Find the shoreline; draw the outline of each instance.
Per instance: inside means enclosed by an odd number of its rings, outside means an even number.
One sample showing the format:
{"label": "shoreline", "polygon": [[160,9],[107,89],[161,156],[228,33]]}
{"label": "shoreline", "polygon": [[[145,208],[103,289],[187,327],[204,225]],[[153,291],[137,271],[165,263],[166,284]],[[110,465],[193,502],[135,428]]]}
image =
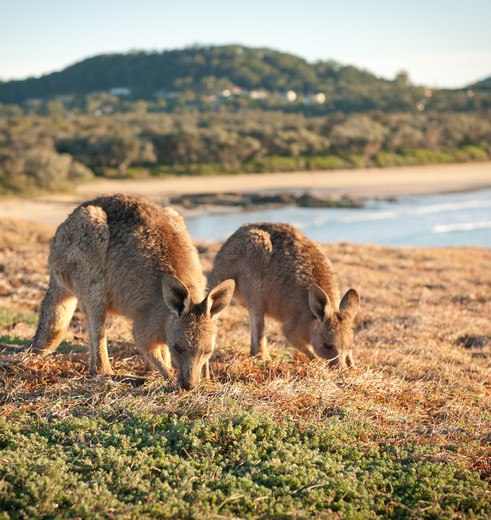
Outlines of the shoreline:
{"label": "shoreline", "polygon": [[388,168],[253,174],[243,174],[191,177],[156,178],[140,180],[122,179],[104,179],[77,186],[75,195],[49,195],[32,198],[0,198],[0,218],[8,218],[59,225],[79,203],[102,194],[119,192],[139,195],[160,203],[172,205],[185,217],[194,216],[209,212],[241,211],[240,206],[204,205],[189,209],[169,202],[171,198],[184,195],[237,193],[241,194],[262,193],[275,194],[308,192],[326,196],[332,200],[350,199],[365,200],[381,198],[399,198],[403,196],[417,196],[479,190],[491,187],[491,162]]}
{"label": "shoreline", "polygon": [[369,198],[408,195],[419,195],[425,193],[440,193],[449,191],[464,191],[491,187],[491,161],[473,163],[358,169],[333,170],[275,173],[240,174],[186,177],[157,178],[138,180],[105,179],[81,185],[77,188],[78,193],[90,196],[106,192],[114,192],[121,188],[132,193],[148,197],[170,196],[186,194],[209,193],[242,192],[301,190],[328,190],[333,194]]}

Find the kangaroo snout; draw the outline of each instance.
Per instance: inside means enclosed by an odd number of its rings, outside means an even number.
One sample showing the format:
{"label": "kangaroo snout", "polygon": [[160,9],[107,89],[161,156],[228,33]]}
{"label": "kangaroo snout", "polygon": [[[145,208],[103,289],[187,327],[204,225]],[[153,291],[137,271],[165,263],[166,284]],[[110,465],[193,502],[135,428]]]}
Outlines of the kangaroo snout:
{"label": "kangaroo snout", "polygon": [[189,379],[185,379],[179,378],[178,382],[180,387],[183,389],[188,391],[193,389],[199,384],[200,380],[199,378]]}
{"label": "kangaroo snout", "polygon": [[198,383],[197,382],[193,382],[179,378],[179,386],[183,389],[188,391],[193,389]]}

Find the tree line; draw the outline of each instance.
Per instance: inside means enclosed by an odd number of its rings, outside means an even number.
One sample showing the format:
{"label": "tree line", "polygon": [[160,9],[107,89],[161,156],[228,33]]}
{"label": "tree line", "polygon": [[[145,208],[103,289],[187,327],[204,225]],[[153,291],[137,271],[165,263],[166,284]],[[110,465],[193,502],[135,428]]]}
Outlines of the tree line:
{"label": "tree line", "polygon": [[75,184],[89,179],[93,176],[120,177],[249,172],[286,171],[406,165],[491,159],[491,110],[480,113],[386,113],[378,111],[349,114],[339,112],[324,116],[310,116],[269,111],[245,111],[238,113],[223,112],[158,114],[131,113],[96,116],[63,116],[13,115],[0,118],[0,193],[27,193],[39,190],[69,189]]}

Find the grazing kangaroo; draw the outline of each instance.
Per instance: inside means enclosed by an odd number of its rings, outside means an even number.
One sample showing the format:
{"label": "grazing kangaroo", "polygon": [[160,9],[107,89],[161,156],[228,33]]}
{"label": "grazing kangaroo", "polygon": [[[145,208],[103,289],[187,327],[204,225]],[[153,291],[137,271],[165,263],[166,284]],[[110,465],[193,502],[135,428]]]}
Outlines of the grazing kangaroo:
{"label": "grazing kangaroo", "polygon": [[68,325],[78,302],[87,319],[90,351],[90,373],[110,375],[112,371],[108,356],[105,333],[106,313],[118,313],[133,320],[133,335],[138,349],[167,378],[172,372],[172,360],[178,369],[180,386],[189,390],[199,382],[202,370],[208,371],[208,361],[214,347],[216,328],[215,318],[230,302],[234,289],[234,282],[228,279],[216,287],[205,297],[206,284],[197,253],[181,216],[171,208],[162,208],[140,197],[119,194],[98,198],[80,205],[58,228],[51,246],[49,258],[50,278],[48,290],[42,302],[39,322],[34,339],[25,347],[45,356],[57,348]]}
{"label": "grazing kangaroo", "polygon": [[282,323],[282,330],[289,342],[310,358],[317,356],[329,360],[331,365],[338,364],[342,367],[353,365],[353,320],[358,309],[360,300],[357,291],[351,288],[340,301],[339,282],[330,262],[319,246],[291,225],[278,223],[244,224],[223,244],[215,259],[214,271],[218,281],[230,278],[236,281],[235,296],[247,306],[249,313],[251,337],[251,355],[260,355],[264,360],[269,358],[264,332],[264,318],[267,314]]}

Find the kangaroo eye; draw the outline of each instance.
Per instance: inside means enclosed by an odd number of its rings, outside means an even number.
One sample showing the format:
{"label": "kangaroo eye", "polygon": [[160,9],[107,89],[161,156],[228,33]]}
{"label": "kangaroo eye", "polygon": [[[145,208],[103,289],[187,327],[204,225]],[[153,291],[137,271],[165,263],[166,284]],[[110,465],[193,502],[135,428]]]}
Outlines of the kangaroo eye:
{"label": "kangaroo eye", "polygon": [[180,345],[176,344],[173,347],[173,348],[177,353],[181,354],[185,351],[184,350]]}

